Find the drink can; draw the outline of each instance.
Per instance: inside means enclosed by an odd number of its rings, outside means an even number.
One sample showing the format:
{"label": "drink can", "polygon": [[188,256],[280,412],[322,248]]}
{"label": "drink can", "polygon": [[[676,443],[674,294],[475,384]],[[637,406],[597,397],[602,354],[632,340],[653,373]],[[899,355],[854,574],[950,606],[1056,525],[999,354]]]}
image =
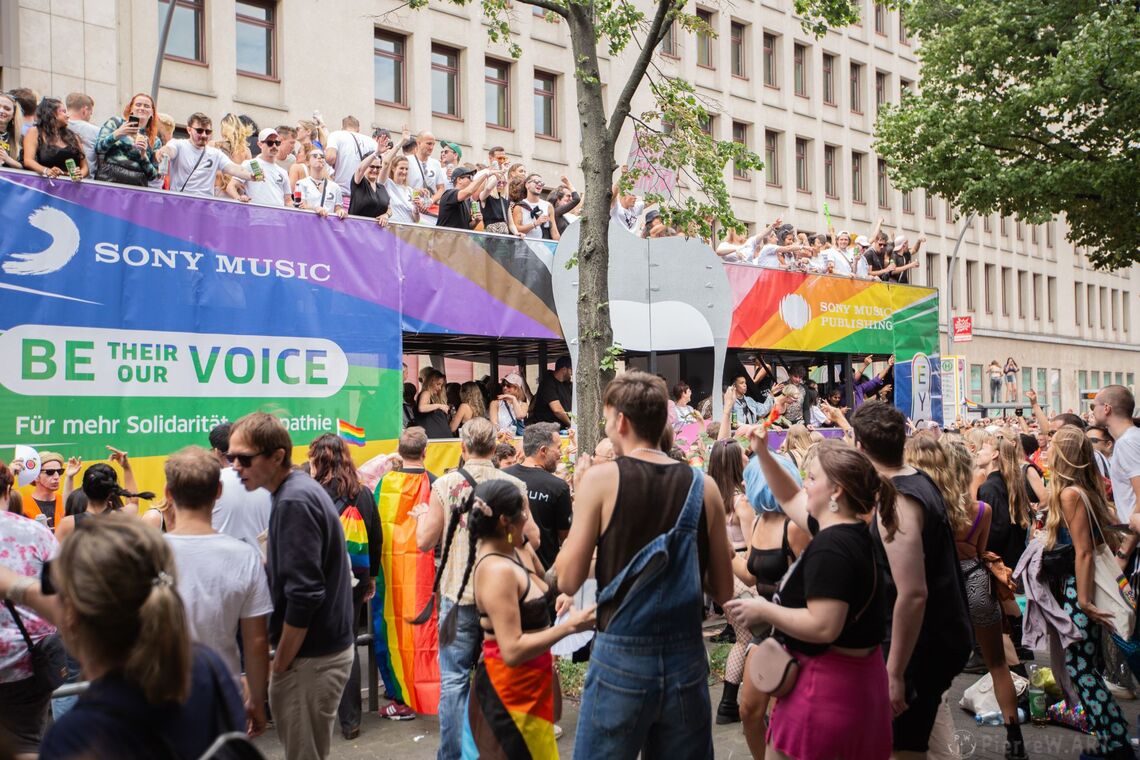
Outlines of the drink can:
{"label": "drink can", "polygon": [[72,159],[68,158],[65,162],[65,168],[71,179],[79,179],[79,171],[76,162]]}
{"label": "drink can", "polygon": [[294,208],[300,208],[302,201],[302,192],[299,190],[295,190],[293,194],[293,198]]}
{"label": "drink can", "polygon": [[256,181],[260,181],[263,179],[264,175],[259,163],[256,159],[251,159],[250,164],[250,169],[253,176]]}
{"label": "drink can", "polygon": [[478,215],[480,212],[480,207],[479,202],[475,200],[471,200],[471,211],[472,215]]}

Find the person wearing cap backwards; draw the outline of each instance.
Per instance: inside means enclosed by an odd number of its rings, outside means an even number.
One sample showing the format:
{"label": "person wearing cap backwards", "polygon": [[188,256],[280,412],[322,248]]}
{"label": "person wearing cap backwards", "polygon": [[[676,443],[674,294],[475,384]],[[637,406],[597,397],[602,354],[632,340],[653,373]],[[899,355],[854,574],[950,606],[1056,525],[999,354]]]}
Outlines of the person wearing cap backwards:
{"label": "person wearing cap backwards", "polygon": [[903,234],[894,238],[894,250],[892,256],[895,267],[890,276],[891,281],[900,284],[910,284],[910,277],[909,270],[919,267],[918,253],[926,239],[924,234],[918,237],[914,249],[910,249],[908,240]]}
{"label": "person wearing cap backwards", "polygon": [[481,211],[475,210],[473,213],[472,201],[480,202],[479,194],[485,179],[490,173],[489,168],[477,172],[471,168],[460,166],[452,171],[453,188],[445,191],[439,201],[439,214],[436,222],[437,226],[468,230],[474,229],[482,219]]}
{"label": "person wearing cap backwards", "polygon": [[[24,515],[35,520],[41,513],[46,519],[46,526],[54,530],[58,527],[64,516],[64,500],[61,485],[65,470],[65,462],[61,454],[45,451],[40,453],[41,463],[40,472],[32,483],[19,489],[23,502]],[[13,468],[16,475],[20,471]]]}
{"label": "person wearing cap backwards", "polygon": [[462,150],[458,144],[450,141],[441,141],[440,156],[440,162],[445,174],[445,179],[444,183],[445,189],[451,189],[455,187],[454,183],[453,172],[460,167],[459,163],[462,159]]}
{"label": "person wearing cap backwards", "polygon": [[490,402],[489,417],[499,432],[508,432],[513,435],[521,433],[521,427],[517,424],[526,418],[528,409],[526,397],[527,389],[524,381],[518,373],[511,372],[502,379],[502,393]]}
{"label": "person wearing cap backwards", "polygon": [[539,422],[555,422],[563,429],[569,428],[571,424],[569,415],[572,410],[572,370],[570,357],[562,356],[556,362],[554,371],[546,373],[539,385],[526,420],[527,425]]}
{"label": "person wearing cap backwards", "polygon": [[263,176],[260,181],[247,182],[235,177],[231,179],[226,189],[227,194],[232,198],[247,203],[281,207],[290,205],[290,184],[287,172],[280,167],[277,162],[282,141],[276,130],[268,127],[261,130],[258,135],[258,145],[261,151],[257,158],[244,161],[240,166],[255,175],[252,163],[256,162]]}

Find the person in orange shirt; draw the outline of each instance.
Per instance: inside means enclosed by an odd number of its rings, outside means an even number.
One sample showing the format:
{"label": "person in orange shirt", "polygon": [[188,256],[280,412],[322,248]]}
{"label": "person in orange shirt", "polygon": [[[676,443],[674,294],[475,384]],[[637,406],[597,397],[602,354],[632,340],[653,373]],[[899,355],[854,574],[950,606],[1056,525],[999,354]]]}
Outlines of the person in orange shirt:
{"label": "person in orange shirt", "polygon": [[61,482],[65,469],[65,463],[61,454],[45,451],[41,455],[41,467],[39,475],[32,483],[19,489],[22,496],[24,515],[34,520],[42,514],[46,519],[46,526],[54,530],[58,527],[64,516],[64,500],[61,488]]}

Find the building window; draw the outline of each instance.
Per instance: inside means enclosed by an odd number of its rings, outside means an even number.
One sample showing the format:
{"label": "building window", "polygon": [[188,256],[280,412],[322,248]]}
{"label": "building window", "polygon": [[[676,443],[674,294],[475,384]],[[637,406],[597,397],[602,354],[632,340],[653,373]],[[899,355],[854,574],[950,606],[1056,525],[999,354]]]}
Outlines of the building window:
{"label": "building window", "polygon": [[976,276],[977,262],[971,261],[966,261],[966,290],[967,310],[973,313],[976,309]]}
{"label": "building window", "polygon": [[850,110],[856,113],[863,113],[862,90],[863,65],[855,63],[850,63]]}
{"label": "building window", "polygon": [[1046,283],[1046,310],[1048,322],[1052,323],[1056,321],[1056,302],[1057,298],[1056,283],[1056,278],[1048,275]]}
{"label": "building window", "polygon": [[991,219],[990,215],[983,216],[983,233],[991,233]]}
{"label": "building window", "polygon": [[1012,300],[1012,273],[1010,269],[1006,267],[1001,267],[1001,287],[1002,309],[1002,315],[1006,317],[1010,316],[1010,308]]}
{"label": "building window", "polygon": [[913,214],[913,194],[910,190],[906,192],[902,193],[902,211],[907,214]]}
{"label": "building window", "polygon": [[807,49],[804,45],[794,44],[794,90],[796,95],[807,97],[808,93]]}
{"label": "building window", "polygon": [[1032,294],[1033,320],[1041,320],[1041,301],[1043,296],[1042,287],[1042,275],[1034,273],[1032,277]]}
{"label": "building window", "polygon": [[699,117],[699,128],[701,132],[707,136],[712,137],[714,133],[715,116],[706,113]]}
{"label": "building window", "polygon": [[979,364],[970,364],[970,373],[969,380],[970,384],[969,393],[969,397],[974,400],[980,402],[984,401],[983,394],[983,365]]}
{"label": "building window", "polygon": [[374,99],[379,102],[406,105],[405,94],[406,73],[405,64],[406,37],[378,29],[374,32]]}
{"label": "building window", "polygon": [[459,78],[459,51],[453,48],[432,44],[431,59],[431,93],[433,113],[455,117],[460,117]]}
{"label": "building window", "polygon": [[887,20],[888,10],[881,4],[876,2],[874,5],[874,23],[876,35],[887,36]]}
{"label": "building window", "polygon": [[885,209],[890,209],[890,188],[886,163],[883,159],[877,159],[877,198],[879,207]]}
{"label": "building window", "polygon": [[[732,124],[732,136],[733,142],[742,145],[746,148],[748,147],[748,125],[744,123],[734,121]],[[734,161],[733,172],[733,176],[739,179],[748,180],[750,176],[747,170],[739,169]]]}
{"label": "building window", "polygon": [[954,221],[954,209],[952,204],[947,200],[946,206],[945,221],[949,223]]}
{"label": "building window", "polygon": [[1079,282],[1074,282],[1074,308],[1075,322],[1078,327],[1082,324],[1083,315],[1085,307],[1084,302],[1085,293],[1083,284]]}
{"label": "building window", "polygon": [[730,39],[732,75],[742,78],[747,78],[746,57],[746,25],[733,21],[730,27]]}
{"label": "building window", "polygon": [[1000,219],[999,228],[1000,235],[1003,237],[1008,237],[1007,217],[1001,215]]}
{"label": "building window", "polygon": [[889,95],[888,91],[889,83],[889,75],[882,72],[876,72],[876,111],[881,108],[884,104],[889,102]]}
{"label": "building window", "polygon": [[763,68],[764,84],[767,86],[778,88],[778,79],[776,53],[776,36],[768,33],[763,34]]}
{"label": "building window", "polygon": [[994,280],[995,274],[995,266],[991,264],[984,264],[984,279],[983,283],[984,293],[984,309],[987,314],[993,314],[993,309],[994,290],[995,284]]}
{"label": "building window", "polygon": [[1050,221],[1045,224],[1046,232],[1046,247],[1052,249],[1054,246],[1054,223]]}
{"label": "building window", "polygon": [[536,70],[534,77],[534,94],[535,134],[552,138],[557,136],[556,123],[556,75]]}
{"label": "building window", "polygon": [[836,173],[836,163],[837,149],[833,146],[825,145],[824,150],[824,187],[825,195],[832,198],[838,197],[838,187]]}
{"label": "building window", "polygon": [[258,2],[254,0],[239,0],[236,4],[236,56],[238,72],[266,78],[276,78],[275,47],[275,2]]}
{"label": "building window", "polygon": [[[163,57],[204,63],[206,59],[204,45],[205,36],[204,29],[204,8],[205,0],[175,0],[175,7],[169,34]],[[169,3],[163,0],[159,0],[158,21],[160,34]]]}
{"label": "building window", "polygon": [[905,95],[909,94],[913,94],[913,81],[901,78],[900,79],[899,100],[901,103]]}
{"label": "building window", "polygon": [[856,152],[852,152],[852,200],[857,203],[864,203],[863,178],[863,169],[864,154]]}
{"label": "building window", "polygon": [[778,153],[779,134],[773,131],[765,130],[765,179],[767,184],[777,186],[780,184],[780,179]]}
{"label": "building window", "polygon": [[797,190],[801,192],[810,192],[809,151],[809,147],[810,141],[802,138],[796,138],[795,144],[796,160],[796,182]]}
{"label": "building window", "polygon": [[1114,288],[1111,292],[1111,328],[1115,331],[1119,329],[1120,299],[1120,291]]}
{"label": "building window", "polygon": [[901,6],[898,11],[898,41],[904,45],[909,45],[909,39],[904,20],[904,13]]}
{"label": "building window", "polygon": [[835,81],[834,77],[835,63],[835,56],[824,52],[822,66],[823,84],[823,100],[825,104],[836,105],[835,94]]}
{"label": "building window", "polygon": [[934,253],[926,253],[926,286],[930,288],[938,288],[938,273],[939,271],[938,254]]}
{"label": "building window", "polygon": [[1018,241],[1022,241],[1024,238],[1024,229],[1023,222],[1019,219],[1015,222],[1016,238]]}
{"label": "building window", "polygon": [[677,34],[677,25],[674,20],[667,27],[660,43],[659,50],[664,55],[672,57],[678,57]]}
{"label": "building window", "polygon": [[1096,325],[1095,321],[1096,305],[1096,287],[1090,284],[1086,286],[1086,310],[1087,324],[1090,329],[1094,329]]}
{"label": "building window", "polygon": [[1031,243],[1036,246],[1038,243],[1038,230],[1037,225],[1030,225],[1030,231]]}
{"label": "building window", "polygon": [[485,66],[485,105],[486,121],[488,125],[503,128],[510,128],[510,109],[509,105],[510,93],[510,66],[509,62],[487,59]]}
{"label": "building window", "polygon": [[1024,318],[1027,316],[1028,288],[1028,277],[1026,272],[1022,271],[1018,271],[1017,276],[1017,291],[1018,313],[1019,318]]}
{"label": "building window", "polygon": [[925,207],[924,209],[925,217],[929,219],[934,219],[936,215],[935,208],[935,198],[927,192],[925,195]]}
{"label": "building window", "polygon": [[709,28],[697,30],[697,65],[710,68],[714,67],[713,54],[712,29],[713,27],[713,13],[709,10],[697,9],[697,17]]}

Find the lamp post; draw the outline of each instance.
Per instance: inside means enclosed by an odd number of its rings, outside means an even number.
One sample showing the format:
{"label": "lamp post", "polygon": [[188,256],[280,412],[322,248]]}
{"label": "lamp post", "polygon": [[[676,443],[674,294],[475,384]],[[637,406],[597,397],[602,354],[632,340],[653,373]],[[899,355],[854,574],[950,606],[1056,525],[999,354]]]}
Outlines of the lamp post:
{"label": "lamp post", "polygon": [[168,4],[159,38],[150,94],[153,102],[157,102],[157,97],[166,46],[176,5],[176,0],[168,0]]}

